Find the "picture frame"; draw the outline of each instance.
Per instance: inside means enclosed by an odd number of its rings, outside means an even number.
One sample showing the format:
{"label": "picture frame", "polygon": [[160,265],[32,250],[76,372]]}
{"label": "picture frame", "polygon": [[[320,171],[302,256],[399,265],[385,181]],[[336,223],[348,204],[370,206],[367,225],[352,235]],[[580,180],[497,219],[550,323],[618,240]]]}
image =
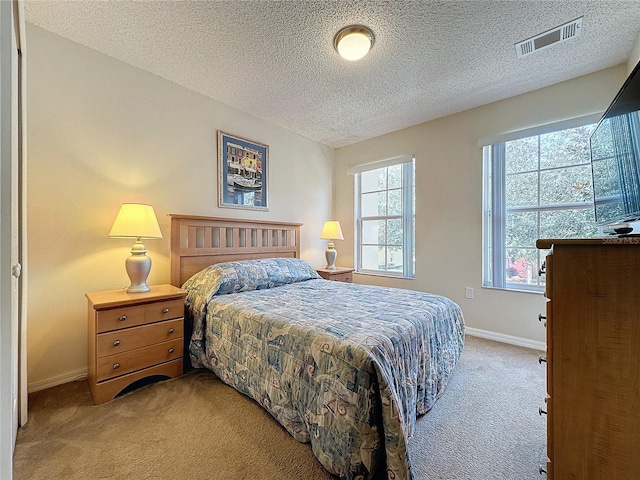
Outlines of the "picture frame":
{"label": "picture frame", "polygon": [[261,143],[218,130],[218,177],[219,207],[258,210],[268,211],[268,184],[269,146]]}

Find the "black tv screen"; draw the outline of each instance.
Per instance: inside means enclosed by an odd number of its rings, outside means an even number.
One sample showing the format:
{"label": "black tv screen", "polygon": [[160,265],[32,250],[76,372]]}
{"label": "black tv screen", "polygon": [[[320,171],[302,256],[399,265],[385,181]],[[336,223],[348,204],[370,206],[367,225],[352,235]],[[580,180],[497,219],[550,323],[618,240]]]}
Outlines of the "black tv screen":
{"label": "black tv screen", "polygon": [[638,63],[603,116],[590,138],[593,189],[596,221],[598,225],[607,226],[640,219],[640,63]]}

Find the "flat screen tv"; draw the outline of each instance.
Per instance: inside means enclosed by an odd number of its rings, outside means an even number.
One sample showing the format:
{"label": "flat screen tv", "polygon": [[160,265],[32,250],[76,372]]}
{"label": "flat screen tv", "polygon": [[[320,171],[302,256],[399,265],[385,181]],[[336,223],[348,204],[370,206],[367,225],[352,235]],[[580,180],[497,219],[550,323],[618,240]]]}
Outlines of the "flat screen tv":
{"label": "flat screen tv", "polygon": [[590,137],[592,176],[596,224],[605,227],[640,220],[640,61],[625,82]]}

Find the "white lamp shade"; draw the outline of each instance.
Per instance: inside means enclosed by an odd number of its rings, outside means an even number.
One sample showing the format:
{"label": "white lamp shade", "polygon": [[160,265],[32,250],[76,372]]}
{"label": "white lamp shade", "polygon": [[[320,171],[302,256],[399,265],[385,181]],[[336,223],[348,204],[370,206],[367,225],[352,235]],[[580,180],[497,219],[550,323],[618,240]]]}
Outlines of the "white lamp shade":
{"label": "white lamp shade", "polygon": [[326,221],[321,232],[320,239],[339,240],[344,240],[343,234],[340,225],[339,221]]}
{"label": "white lamp shade", "polygon": [[153,207],[149,205],[133,203],[126,203],[121,206],[108,237],[131,238],[146,238],[159,239],[163,238]]}

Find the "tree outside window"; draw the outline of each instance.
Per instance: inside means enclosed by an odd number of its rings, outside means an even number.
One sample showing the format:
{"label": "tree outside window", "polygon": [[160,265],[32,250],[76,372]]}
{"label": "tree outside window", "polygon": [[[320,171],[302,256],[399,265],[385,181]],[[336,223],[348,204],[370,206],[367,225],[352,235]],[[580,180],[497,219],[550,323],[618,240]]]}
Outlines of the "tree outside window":
{"label": "tree outside window", "polygon": [[359,272],[382,274],[414,278],[415,261],[414,234],[415,230],[414,221],[415,198],[414,191],[414,163],[412,159],[409,161],[361,171],[355,175],[356,188],[357,268]]}
{"label": "tree outside window", "polygon": [[538,250],[535,245],[537,238],[581,238],[594,236],[597,232],[594,213],[589,137],[596,125],[592,124],[518,139],[484,147],[485,171],[485,206],[484,285],[500,288],[532,290],[542,290],[545,279],[537,274],[546,253]]}

